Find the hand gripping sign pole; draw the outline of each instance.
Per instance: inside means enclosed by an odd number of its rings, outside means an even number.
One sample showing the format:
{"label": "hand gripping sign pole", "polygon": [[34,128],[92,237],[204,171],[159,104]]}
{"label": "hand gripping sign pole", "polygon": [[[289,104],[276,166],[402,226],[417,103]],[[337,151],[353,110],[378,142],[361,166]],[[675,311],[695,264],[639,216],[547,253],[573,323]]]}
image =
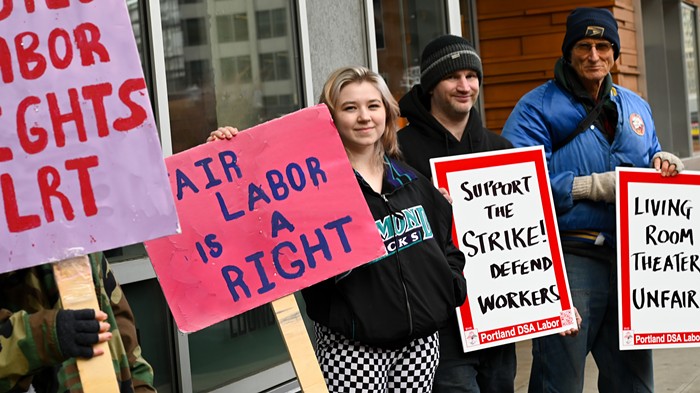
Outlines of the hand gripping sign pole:
{"label": "hand gripping sign pole", "polygon": [[302,391],[308,393],[312,392],[324,393],[328,392],[326,384],[318,363],[294,295],[290,294],[271,303],[274,311],[277,322],[281,331]]}
{"label": "hand gripping sign pole", "polygon": [[[53,265],[54,276],[58,287],[62,304],[64,309],[81,309],[90,308],[99,310],[89,259],[86,255],[59,261]],[[77,358],[77,365],[84,393],[120,393],[113,367],[109,347],[107,341],[94,346],[104,350],[103,355],[87,359]]]}

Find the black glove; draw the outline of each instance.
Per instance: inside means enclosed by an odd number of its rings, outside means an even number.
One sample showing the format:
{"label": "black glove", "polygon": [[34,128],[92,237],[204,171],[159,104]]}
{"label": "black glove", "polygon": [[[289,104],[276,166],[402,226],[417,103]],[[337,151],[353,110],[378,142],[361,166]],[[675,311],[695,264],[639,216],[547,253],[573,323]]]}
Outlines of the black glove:
{"label": "black glove", "polygon": [[99,339],[98,336],[100,328],[100,324],[95,318],[95,309],[82,309],[80,310],[59,310],[56,317],[56,328],[60,349],[64,356],[70,357],[93,358],[93,345],[97,343]]}

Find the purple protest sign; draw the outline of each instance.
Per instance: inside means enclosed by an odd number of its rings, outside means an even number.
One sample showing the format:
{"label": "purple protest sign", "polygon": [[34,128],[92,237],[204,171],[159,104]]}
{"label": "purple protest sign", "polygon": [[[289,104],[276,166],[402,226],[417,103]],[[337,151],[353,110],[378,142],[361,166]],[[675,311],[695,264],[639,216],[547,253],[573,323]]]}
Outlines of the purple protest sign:
{"label": "purple protest sign", "polygon": [[123,0],[74,0],[38,2],[3,1],[0,5],[0,190],[0,273],[134,243],[174,233],[178,226],[176,212],[169,185],[126,4]]}

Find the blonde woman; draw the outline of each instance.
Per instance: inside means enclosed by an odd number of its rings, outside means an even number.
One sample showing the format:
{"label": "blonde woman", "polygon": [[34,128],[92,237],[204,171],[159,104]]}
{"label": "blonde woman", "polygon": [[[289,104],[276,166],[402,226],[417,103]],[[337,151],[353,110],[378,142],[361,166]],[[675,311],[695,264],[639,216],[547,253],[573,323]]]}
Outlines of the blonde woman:
{"label": "blonde woman", "polygon": [[[450,204],[427,179],[399,160],[400,154],[397,143],[398,106],[381,76],[364,67],[344,67],[332,73],[323,87],[320,102],[328,106],[363,194],[385,243],[388,255],[303,290],[308,315],[314,321],[317,343],[317,356],[330,392],[346,392],[352,390],[359,392],[430,392],[439,356],[438,330],[450,318],[466,297],[466,283],[462,273],[465,257],[453,244],[451,238],[452,217]],[[223,127],[211,133],[209,141],[233,137],[238,131],[230,127]]]}

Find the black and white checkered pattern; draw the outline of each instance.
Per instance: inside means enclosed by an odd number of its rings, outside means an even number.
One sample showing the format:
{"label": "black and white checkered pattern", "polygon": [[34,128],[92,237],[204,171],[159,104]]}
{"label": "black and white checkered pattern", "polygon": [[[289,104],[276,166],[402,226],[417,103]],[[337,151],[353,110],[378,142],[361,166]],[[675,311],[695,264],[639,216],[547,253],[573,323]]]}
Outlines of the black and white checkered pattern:
{"label": "black and white checkered pattern", "polygon": [[395,350],[372,347],[351,340],[315,322],[314,326],[318,345],[316,354],[330,393],[338,392],[349,393],[372,392],[393,392],[430,393],[435,372],[439,359],[439,341],[437,332],[430,336],[414,340],[404,347]]}

